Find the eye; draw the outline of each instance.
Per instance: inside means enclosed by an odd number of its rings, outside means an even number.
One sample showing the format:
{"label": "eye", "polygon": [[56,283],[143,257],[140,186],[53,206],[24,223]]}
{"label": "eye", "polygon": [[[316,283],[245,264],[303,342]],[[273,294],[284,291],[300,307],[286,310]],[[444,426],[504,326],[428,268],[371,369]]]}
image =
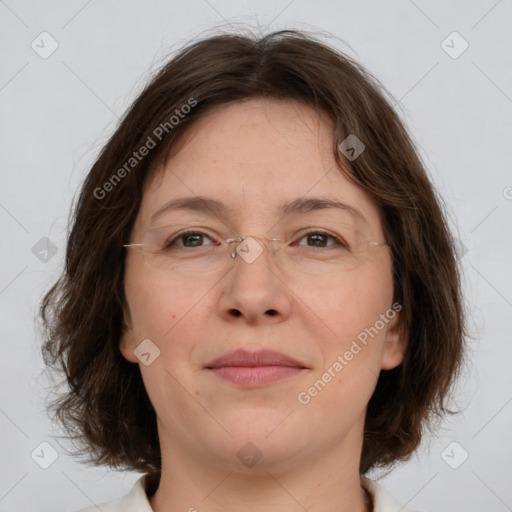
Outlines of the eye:
{"label": "eye", "polygon": [[[336,236],[325,232],[317,231],[313,231],[304,235],[300,240],[307,240],[306,244],[299,243],[300,246],[306,245],[309,247],[317,248],[332,247],[332,246],[339,247],[343,247],[348,248],[346,244],[342,240]],[[328,244],[330,240],[332,243]]]}
{"label": "eye", "polygon": [[[213,241],[209,236],[201,232],[189,230],[190,231],[185,231],[178,234],[173,237],[165,242],[164,249],[170,249],[174,247],[183,248],[181,247],[189,248],[202,247],[205,240]],[[212,242],[216,245],[219,243]]]}

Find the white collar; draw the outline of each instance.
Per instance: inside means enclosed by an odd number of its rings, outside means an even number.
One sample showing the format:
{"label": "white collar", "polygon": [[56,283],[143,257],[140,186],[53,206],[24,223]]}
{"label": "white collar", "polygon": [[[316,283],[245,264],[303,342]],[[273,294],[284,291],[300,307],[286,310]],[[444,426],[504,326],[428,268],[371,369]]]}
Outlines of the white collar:
{"label": "white collar", "polygon": [[[118,500],[100,504],[98,506],[103,512],[154,512],[150,505],[145,489],[146,475],[142,475],[134,484],[128,494]],[[370,491],[373,497],[374,505],[374,512],[416,512],[408,508],[406,508],[394,499],[386,490],[382,485],[363,476],[362,481],[363,486]],[[97,505],[76,512],[97,512]]]}

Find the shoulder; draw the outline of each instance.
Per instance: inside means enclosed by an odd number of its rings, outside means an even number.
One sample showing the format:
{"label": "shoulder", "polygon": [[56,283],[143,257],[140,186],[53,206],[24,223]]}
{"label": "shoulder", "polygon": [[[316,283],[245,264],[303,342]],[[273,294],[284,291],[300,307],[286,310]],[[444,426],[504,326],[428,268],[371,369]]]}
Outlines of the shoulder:
{"label": "shoulder", "polygon": [[363,477],[362,480],[362,485],[369,490],[373,497],[374,503],[374,512],[418,512],[406,507],[394,499],[386,490],[382,485],[373,480]]}
{"label": "shoulder", "polygon": [[141,476],[134,484],[128,494],[117,500],[113,501],[96,504],[74,512],[98,512],[98,508],[103,512],[153,512],[147,497],[145,490],[146,476]]}

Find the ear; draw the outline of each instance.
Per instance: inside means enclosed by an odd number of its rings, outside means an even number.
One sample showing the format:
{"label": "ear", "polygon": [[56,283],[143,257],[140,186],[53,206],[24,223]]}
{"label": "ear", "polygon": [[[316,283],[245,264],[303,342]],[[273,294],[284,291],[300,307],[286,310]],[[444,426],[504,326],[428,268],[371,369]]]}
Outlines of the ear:
{"label": "ear", "polygon": [[399,311],[395,312],[395,316],[390,320],[383,347],[381,368],[384,370],[390,370],[402,363],[408,342],[408,333],[404,331]]}
{"label": "ear", "polygon": [[120,338],[119,347],[120,351],[125,359],[133,363],[138,363],[139,361],[137,357],[135,356],[134,351],[136,347],[134,333],[131,324],[131,316],[129,312],[127,307],[123,307],[123,323],[122,330]]}

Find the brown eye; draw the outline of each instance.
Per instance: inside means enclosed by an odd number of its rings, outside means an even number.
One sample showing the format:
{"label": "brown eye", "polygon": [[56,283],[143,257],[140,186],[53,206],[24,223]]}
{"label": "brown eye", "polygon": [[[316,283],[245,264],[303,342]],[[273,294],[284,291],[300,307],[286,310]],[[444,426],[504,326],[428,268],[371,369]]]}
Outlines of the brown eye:
{"label": "brown eye", "polygon": [[329,238],[325,235],[316,233],[318,234],[312,234],[307,236],[308,240],[308,245],[312,245],[316,247],[325,247],[328,242],[327,238]]}
{"label": "brown eye", "polygon": [[211,241],[211,237],[200,232],[191,231],[187,232],[183,232],[178,234],[170,240],[166,242],[165,247],[166,249],[186,247],[189,248],[202,247],[207,239]]}
{"label": "brown eye", "polygon": [[203,235],[201,234],[189,234],[191,235],[186,235],[181,237],[181,240],[185,241],[184,242],[183,246],[189,247],[193,247],[200,246],[202,241],[203,241]]}
{"label": "brown eye", "polygon": [[303,236],[299,241],[306,240],[306,243],[299,243],[298,245],[302,246],[306,246],[316,248],[339,247],[346,247],[345,243],[337,237],[328,233],[322,232],[310,232]]}

